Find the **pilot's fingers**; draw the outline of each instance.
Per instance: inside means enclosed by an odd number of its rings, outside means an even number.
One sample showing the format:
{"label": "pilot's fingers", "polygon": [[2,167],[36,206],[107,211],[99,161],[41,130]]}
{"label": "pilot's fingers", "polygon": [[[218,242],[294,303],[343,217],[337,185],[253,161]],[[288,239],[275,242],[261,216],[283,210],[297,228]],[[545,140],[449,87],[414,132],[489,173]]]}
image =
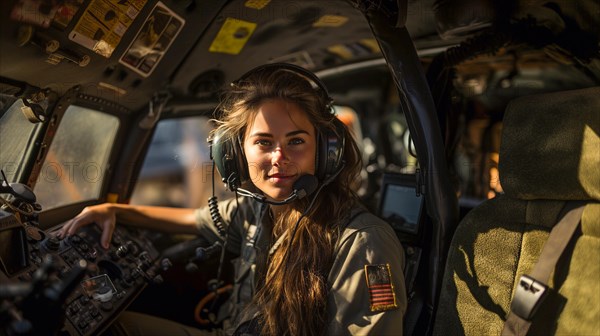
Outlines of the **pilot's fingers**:
{"label": "pilot's fingers", "polygon": [[90,224],[94,222],[96,218],[95,212],[86,207],[83,211],[70,221],[63,226],[59,232],[60,237],[70,236],[72,235],[83,226]]}
{"label": "pilot's fingers", "polygon": [[71,229],[76,219],[75,217],[68,222],[59,230],[58,235],[58,236],[62,238],[70,235],[69,232]]}
{"label": "pilot's fingers", "polygon": [[70,222],[66,224],[57,232],[57,236],[60,238],[64,238],[66,235],[67,229],[68,231],[68,226]]}
{"label": "pilot's fingers", "polygon": [[101,228],[102,226],[101,244],[103,248],[108,249],[113,233],[115,229],[115,220],[114,216],[110,216],[110,217],[104,220],[100,223]]}
{"label": "pilot's fingers", "polygon": [[59,233],[59,236],[64,237],[73,235],[77,230],[83,226],[84,226],[93,222],[88,216],[81,214],[74,218],[62,227]]}

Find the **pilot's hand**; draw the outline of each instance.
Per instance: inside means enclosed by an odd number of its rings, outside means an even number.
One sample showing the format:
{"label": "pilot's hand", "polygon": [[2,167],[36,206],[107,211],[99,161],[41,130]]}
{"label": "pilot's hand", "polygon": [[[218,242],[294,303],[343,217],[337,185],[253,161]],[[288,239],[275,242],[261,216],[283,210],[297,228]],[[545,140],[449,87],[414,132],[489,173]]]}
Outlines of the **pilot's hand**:
{"label": "pilot's hand", "polygon": [[103,248],[108,249],[110,241],[116,225],[116,218],[115,209],[111,207],[111,203],[106,203],[84,208],[82,212],[62,227],[58,234],[61,238],[73,235],[75,233],[82,227],[91,223],[95,223],[102,229],[101,244]]}

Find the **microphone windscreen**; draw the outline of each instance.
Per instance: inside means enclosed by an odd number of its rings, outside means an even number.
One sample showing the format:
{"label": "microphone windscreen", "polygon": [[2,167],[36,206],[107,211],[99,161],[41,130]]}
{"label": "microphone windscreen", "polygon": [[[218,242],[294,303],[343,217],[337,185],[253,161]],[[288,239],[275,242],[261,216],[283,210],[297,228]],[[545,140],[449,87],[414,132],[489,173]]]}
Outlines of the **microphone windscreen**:
{"label": "microphone windscreen", "polygon": [[303,175],[295,182],[293,188],[297,191],[298,199],[300,199],[312,193],[317,189],[318,185],[318,179],[313,175]]}

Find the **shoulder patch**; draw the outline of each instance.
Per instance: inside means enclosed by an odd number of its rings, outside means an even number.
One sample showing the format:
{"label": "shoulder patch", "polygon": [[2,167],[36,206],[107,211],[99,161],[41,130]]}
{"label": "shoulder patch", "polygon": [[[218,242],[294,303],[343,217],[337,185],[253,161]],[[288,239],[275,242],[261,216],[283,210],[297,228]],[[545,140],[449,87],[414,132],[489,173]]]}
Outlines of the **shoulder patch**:
{"label": "shoulder patch", "polygon": [[396,301],[394,289],[391,280],[391,273],[389,264],[378,264],[376,265],[365,265],[365,272],[367,285],[370,297],[370,307],[371,311],[385,311],[394,309],[398,307]]}

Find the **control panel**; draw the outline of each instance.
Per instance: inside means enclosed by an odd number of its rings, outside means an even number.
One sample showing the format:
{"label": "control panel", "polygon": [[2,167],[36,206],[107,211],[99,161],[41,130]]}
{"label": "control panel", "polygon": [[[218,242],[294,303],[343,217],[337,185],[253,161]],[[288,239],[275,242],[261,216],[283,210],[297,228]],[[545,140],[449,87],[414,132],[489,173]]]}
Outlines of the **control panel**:
{"label": "control panel", "polygon": [[[56,316],[64,320],[62,327],[58,326],[57,335],[92,335],[102,331],[128,306],[148,283],[158,283],[162,281],[155,262],[158,258],[158,252],[153,245],[148,232],[120,225],[116,227],[109,249],[104,249],[99,245],[101,230],[95,225],[90,225],[81,229],[74,235],[60,240],[56,234],[62,225],[45,232],[31,226],[18,228],[25,237],[21,261],[11,262],[16,265],[22,264],[21,269],[9,274],[6,267],[0,275],[4,296],[10,296],[11,289],[15,295],[21,289],[26,297],[15,304],[14,311],[22,316],[14,321],[0,321],[7,324],[8,334],[43,334],[48,330],[38,330],[41,325],[48,327],[53,321],[45,321],[53,315],[49,310],[55,309],[61,312]],[[54,296],[48,294],[48,288],[60,288]],[[50,303],[57,295],[62,295],[61,302]],[[77,269],[83,269],[78,277],[75,273]],[[22,289],[26,285],[30,286],[27,292]],[[19,235],[14,233],[12,239]]]}

